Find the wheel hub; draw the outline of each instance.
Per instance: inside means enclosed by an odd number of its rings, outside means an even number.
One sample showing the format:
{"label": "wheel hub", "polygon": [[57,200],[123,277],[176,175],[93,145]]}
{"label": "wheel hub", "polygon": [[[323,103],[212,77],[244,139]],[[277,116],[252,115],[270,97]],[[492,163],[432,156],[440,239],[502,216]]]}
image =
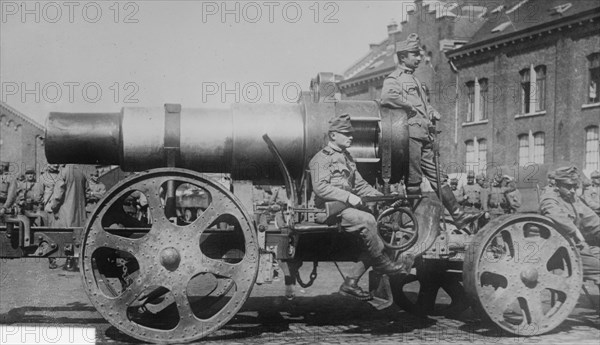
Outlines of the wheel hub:
{"label": "wheel hub", "polygon": [[171,247],[163,249],[160,253],[160,259],[161,265],[163,265],[167,270],[171,271],[175,271],[178,267],[181,260],[180,255],[176,248]]}
{"label": "wheel hub", "polygon": [[538,279],[539,275],[537,270],[533,267],[529,267],[529,268],[523,270],[520,274],[520,278],[523,283],[528,286],[535,285],[538,281]]}

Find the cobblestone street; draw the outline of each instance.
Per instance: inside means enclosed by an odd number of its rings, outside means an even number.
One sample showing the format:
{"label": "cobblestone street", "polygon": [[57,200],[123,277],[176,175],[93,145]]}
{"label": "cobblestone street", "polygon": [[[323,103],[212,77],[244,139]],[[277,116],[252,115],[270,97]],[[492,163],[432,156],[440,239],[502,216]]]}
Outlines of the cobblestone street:
{"label": "cobblestone street", "polygon": [[[332,263],[320,263],[319,275],[313,287],[297,290],[297,297],[290,302],[283,297],[284,286],[281,281],[255,287],[251,296],[242,309],[225,327],[199,343],[206,344],[311,344],[318,343],[339,344],[343,343],[362,344],[372,343],[383,344],[409,344],[442,343],[463,344],[597,344],[600,337],[600,319],[597,311],[589,306],[589,301],[583,294],[574,313],[550,334],[533,337],[521,337],[505,334],[475,319],[470,310],[453,319],[439,316],[421,319],[411,315],[394,306],[378,312],[368,304],[339,296],[336,292],[342,279]],[[6,325],[80,327],[91,327],[95,329],[97,344],[123,344],[139,342],[121,333],[101,317],[90,303],[82,288],[80,274],[61,270],[47,270],[47,260],[37,259],[2,260],[0,272],[0,323]],[[594,286],[587,286],[590,293],[598,302],[598,291]],[[309,274],[312,265],[305,265],[301,271],[303,277]],[[362,283],[366,286],[368,280],[364,277]],[[341,264],[342,271],[348,264]]]}

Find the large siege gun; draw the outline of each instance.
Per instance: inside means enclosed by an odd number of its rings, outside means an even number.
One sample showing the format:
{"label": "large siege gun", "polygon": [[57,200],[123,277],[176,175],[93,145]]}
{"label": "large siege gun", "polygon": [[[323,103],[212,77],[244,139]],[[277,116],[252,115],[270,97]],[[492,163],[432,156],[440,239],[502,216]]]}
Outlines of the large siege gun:
{"label": "large siege gun", "polygon": [[[372,277],[379,293],[410,311],[432,311],[439,288],[445,289],[457,303],[466,300],[464,293],[499,327],[524,336],[549,332],[565,319],[577,302],[582,278],[579,255],[570,238],[555,228],[549,219],[535,215],[515,215],[498,218],[481,229],[457,229],[440,225],[443,216],[440,203],[434,195],[421,197],[415,204],[401,194],[391,194],[389,186],[404,180],[408,161],[408,120],[405,111],[382,108],[374,101],[329,101],[319,90],[329,90],[332,82],[322,73],[311,91],[292,104],[236,105],[228,109],[187,109],[174,104],[153,108],[125,108],[119,113],[85,114],[51,113],[46,124],[46,155],[50,163],[119,165],[123,170],[137,172],[116,185],[100,201],[83,228],[59,229],[31,226],[22,218],[7,218],[7,227],[0,235],[2,257],[63,256],[76,252],[80,258],[84,289],[98,312],[119,330],[143,341],[166,343],[188,342],[207,336],[227,323],[247,300],[255,283],[272,282],[275,262],[279,262],[290,288],[297,282],[306,287],[297,271],[302,262],[357,260],[360,249],[357,239],[339,230],[339,224],[328,209],[315,209],[311,204],[310,176],[306,164],[327,141],[327,121],[335,114],[350,113],[355,131],[352,152],[365,179],[380,186],[386,195],[369,201],[379,202],[378,228],[392,259],[408,253],[419,258],[415,276]],[[284,185],[288,201],[283,205],[257,205],[253,197],[253,184]],[[422,283],[418,301],[411,301],[403,288],[415,279]],[[233,184],[229,188],[211,178],[211,173],[230,173]],[[145,207],[143,216],[131,210],[132,198]],[[315,221],[324,214],[326,222]],[[384,301],[378,307],[390,305]]]}

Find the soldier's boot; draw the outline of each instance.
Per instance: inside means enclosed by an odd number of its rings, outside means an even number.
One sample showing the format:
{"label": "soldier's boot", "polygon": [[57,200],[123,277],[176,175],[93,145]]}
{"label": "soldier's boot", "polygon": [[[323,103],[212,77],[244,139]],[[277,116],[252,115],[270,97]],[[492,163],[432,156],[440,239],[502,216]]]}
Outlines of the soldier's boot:
{"label": "soldier's boot", "polygon": [[455,226],[459,229],[463,228],[474,221],[476,221],[479,217],[483,215],[483,212],[473,213],[467,213],[462,210],[452,191],[451,187],[447,185],[442,185],[441,192],[442,202],[444,206],[450,213],[454,221]]}
{"label": "soldier's boot", "polygon": [[352,297],[364,301],[371,300],[372,298],[371,294],[358,286],[358,278],[346,277],[339,289],[339,293],[342,295]]}
{"label": "soldier's boot", "polygon": [[381,254],[373,259],[373,269],[383,274],[391,275],[398,274],[408,274],[412,265],[411,256],[404,256],[405,260],[399,262],[395,262],[390,259],[387,255]]}

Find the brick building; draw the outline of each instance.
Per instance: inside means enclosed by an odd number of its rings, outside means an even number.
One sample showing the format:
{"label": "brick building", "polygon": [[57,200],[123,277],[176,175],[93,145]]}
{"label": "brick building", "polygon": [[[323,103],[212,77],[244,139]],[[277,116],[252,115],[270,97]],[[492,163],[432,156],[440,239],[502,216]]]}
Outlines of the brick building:
{"label": "brick building", "polygon": [[600,169],[598,130],[600,122],[600,102],[598,86],[600,82],[600,5],[597,1],[531,0],[527,1],[506,1],[505,6],[489,9],[495,20],[488,20],[466,44],[446,54],[456,68],[460,92],[456,106],[458,117],[454,124],[445,121],[446,130],[457,134],[452,141],[446,140],[449,156],[464,157],[465,164],[477,170],[487,165],[506,166],[509,170],[520,171],[517,177],[522,184],[528,182],[527,177],[551,167],[573,164],[583,169],[587,173]]}
{"label": "brick building", "polygon": [[25,170],[29,168],[35,168],[37,173],[47,164],[44,149],[44,137],[45,131],[44,127],[25,115],[3,102],[0,102],[0,161],[10,163],[9,173],[16,175],[24,174]]}
{"label": "brick building", "polygon": [[376,99],[380,96],[383,79],[395,68],[394,44],[414,32],[420,36],[425,52],[424,60],[415,73],[429,87],[431,103],[441,112],[441,163],[448,172],[465,172],[470,169],[491,174],[496,170],[516,177],[521,188],[533,188],[538,184],[545,184],[547,169],[567,164],[575,164],[588,173],[599,168],[598,128],[600,120],[600,57],[600,6],[597,1],[579,0],[522,0],[481,2],[418,0],[402,5],[401,26],[392,23],[388,27],[388,37],[380,43],[370,45],[370,52],[344,72],[344,80],[338,83],[343,99]]}

